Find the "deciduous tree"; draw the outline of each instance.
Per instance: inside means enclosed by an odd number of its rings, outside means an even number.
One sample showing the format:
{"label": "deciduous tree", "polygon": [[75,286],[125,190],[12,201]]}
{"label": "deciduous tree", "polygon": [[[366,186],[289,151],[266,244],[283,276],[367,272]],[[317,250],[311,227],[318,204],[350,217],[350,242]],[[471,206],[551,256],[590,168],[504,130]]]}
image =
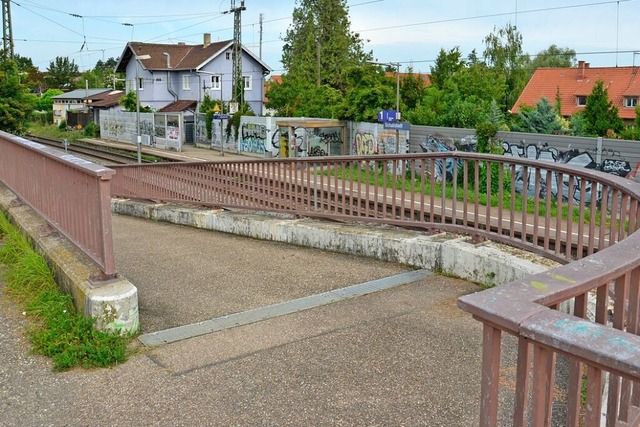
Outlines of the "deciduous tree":
{"label": "deciduous tree", "polygon": [[0,60],[0,130],[17,134],[21,134],[26,131],[28,121],[33,111],[35,104],[35,96],[28,94],[28,88],[20,82],[20,76],[18,66],[14,60],[4,58]]}
{"label": "deciduous tree", "polygon": [[484,41],[485,45],[484,58],[487,65],[504,75],[506,86],[505,96],[503,102],[505,111],[512,107],[522,91],[528,80],[527,66],[529,62],[529,57],[522,51],[522,35],[514,25],[508,24],[504,27],[500,28],[494,28],[494,32],[485,37]]}
{"label": "deciduous tree", "polygon": [[71,90],[76,88],[76,79],[79,75],[78,65],[67,57],[56,57],[54,61],[51,61],[45,79],[50,88],[58,88],[64,90]]}

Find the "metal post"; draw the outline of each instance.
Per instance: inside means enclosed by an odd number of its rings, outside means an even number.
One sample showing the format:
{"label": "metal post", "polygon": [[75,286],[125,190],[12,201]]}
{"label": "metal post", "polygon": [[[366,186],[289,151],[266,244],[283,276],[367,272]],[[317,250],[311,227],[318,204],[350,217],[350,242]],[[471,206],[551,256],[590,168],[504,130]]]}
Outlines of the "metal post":
{"label": "metal post", "polygon": [[151,59],[150,55],[134,55],[136,63],[135,65],[136,69],[135,94],[136,92],[136,118],[137,140],[137,160],[140,165],[141,162],[141,140],[140,117],[140,108],[139,89],[140,83],[139,70],[140,60]]}
{"label": "metal post", "polygon": [[[400,119],[400,112],[399,108],[400,100],[400,63],[395,63],[396,69],[396,120],[399,121]],[[396,128],[396,154],[400,154],[399,130]]]}
{"label": "metal post", "polygon": [[137,161],[139,165],[141,162],[141,140],[140,117],[140,110],[139,87],[139,60],[136,55],[136,79],[135,84],[136,92],[135,90],[136,96],[136,113],[137,145]]}

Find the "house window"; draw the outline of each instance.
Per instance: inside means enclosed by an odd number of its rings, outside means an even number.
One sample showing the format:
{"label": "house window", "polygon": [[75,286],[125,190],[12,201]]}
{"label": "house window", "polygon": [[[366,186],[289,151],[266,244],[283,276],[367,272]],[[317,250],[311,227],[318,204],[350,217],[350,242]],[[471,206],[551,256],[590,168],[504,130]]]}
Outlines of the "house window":
{"label": "house window", "polygon": [[638,104],[638,97],[625,97],[624,100],[624,107],[631,108],[635,108]]}
{"label": "house window", "polygon": [[587,97],[585,96],[577,96],[576,99],[576,104],[579,106],[586,106]]}
{"label": "house window", "polygon": [[220,90],[221,88],[221,75],[212,75],[211,78],[211,89],[214,90]]}
{"label": "house window", "polygon": [[228,50],[225,54],[225,56],[226,60],[230,60],[231,58],[231,52],[229,51]]}
{"label": "house window", "polygon": [[144,90],[144,79],[142,78],[138,78],[138,90]]}
{"label": "house window", "polygon": [[252,80],[251,75],[243,75],[244,89],[245,90],[252,90]]}
{"label": "house window", "polygon": [[182,90],[187,91],[191,90],[190,89],[190,84],[191,76],[187,74],[182,76]]}

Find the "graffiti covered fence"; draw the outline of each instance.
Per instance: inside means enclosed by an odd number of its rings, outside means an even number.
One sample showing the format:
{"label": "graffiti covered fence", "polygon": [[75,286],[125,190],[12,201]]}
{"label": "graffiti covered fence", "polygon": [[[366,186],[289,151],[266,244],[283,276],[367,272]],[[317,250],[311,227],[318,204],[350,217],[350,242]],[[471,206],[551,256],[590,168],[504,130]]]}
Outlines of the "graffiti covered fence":
{"label": "graffiti covered fence", "polygon": [[[140,124],[141,144],[169,150],[180,151],[184,140],[184,122],[182,113],[140,113]],[[136,113],[121,111],[100,111],[100,132],[101,138],[118,142],[137,143],[137,122]]]}

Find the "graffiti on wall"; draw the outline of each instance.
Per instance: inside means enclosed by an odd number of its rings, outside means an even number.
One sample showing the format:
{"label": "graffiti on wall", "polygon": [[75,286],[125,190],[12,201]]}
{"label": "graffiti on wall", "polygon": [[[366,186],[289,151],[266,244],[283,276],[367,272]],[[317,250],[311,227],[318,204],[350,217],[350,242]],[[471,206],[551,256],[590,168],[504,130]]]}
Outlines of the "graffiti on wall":
{"label": "graffiti on wall", "polygon": [[[571,149],[562,151],[544,144],[537,145],[533,144],[525,145],[521,143],[515,144],[507,142],[502,142],[503,155],[511,157],[531,159],[563,164],[590,169],[596,169],[619,176],[626,177],[631,171],[629,163],[621,157],[620,153],[605,149],[601,154],[607,158],[603,159],[602,164],[598,165],[594,159],[594,151]],[[549,181],[547,171],[541,170],[537,176],[534,169],[521,166],[515,166],[514,171],[515,190],[520,193],[525,193],[530,196],[534,196],[537,190],[540,197],[544,198],[549,191],[555,198],[560,191],[564,200],[572,199],[576,202],[580,201],[582,183],[580,177],[570,177],[565,174],[561,176],[555,172],[551,172]],[[419,144],[423,152],[441,152],[456,151],[457,148],[453,142],[430,134],[425,141]],[[438,159],[435,164],[435,179],[439,181],[444,179],[452,181],[454,174],[454,158]],[[584,182],[586,200],[591,200],[592,191],[597,191],[596,198],[600,200],[600,188],[593,190],[591,182]],[[463,166],[459,160],[458,167]]]}
{"label": "graffiti on wall", "polygon": [[268,132],[266,126],[262,124],[250,123],[243,123],[241,128],[240,151],[261,154],[265,153],[267,137]]}

